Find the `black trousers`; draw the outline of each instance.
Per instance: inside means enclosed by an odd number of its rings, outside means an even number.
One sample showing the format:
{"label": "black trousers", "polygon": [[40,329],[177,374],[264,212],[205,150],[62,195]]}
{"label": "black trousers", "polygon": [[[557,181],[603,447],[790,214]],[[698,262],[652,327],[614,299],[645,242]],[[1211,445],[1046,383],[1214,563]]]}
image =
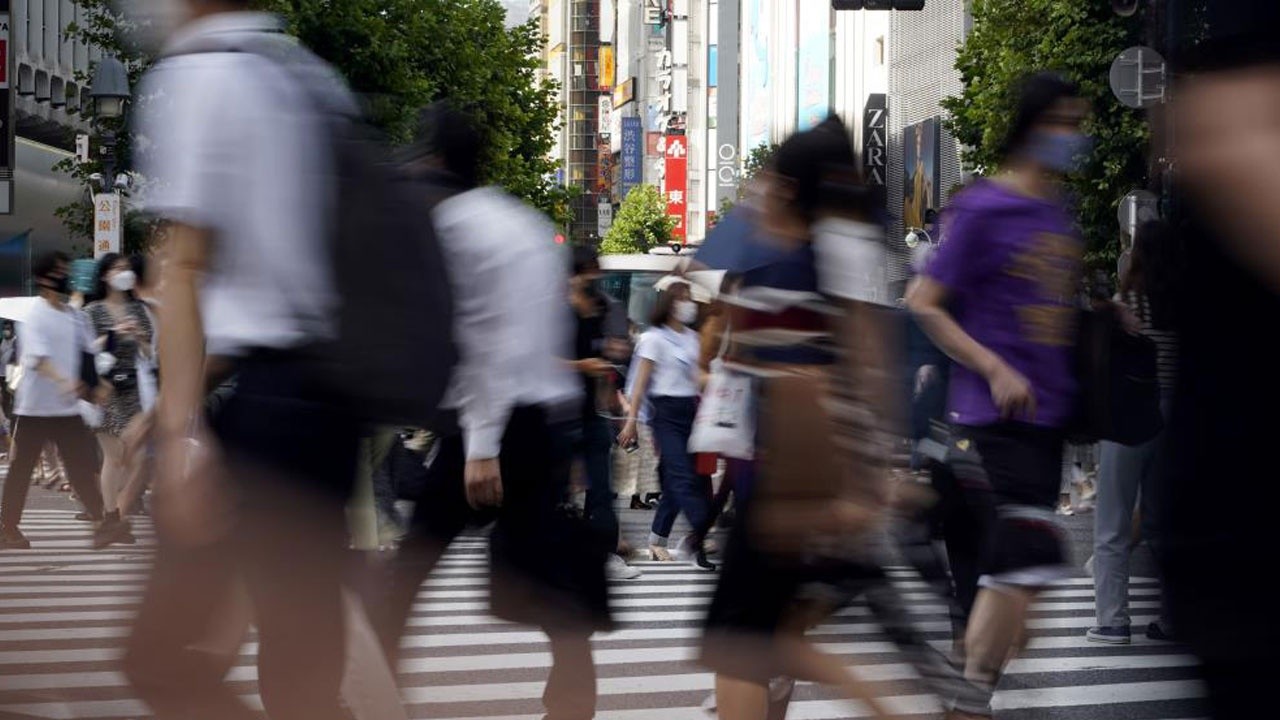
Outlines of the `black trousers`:
{"label": "black trousers", "polygon": [[607,551],[584,520],[567,515],[563,508],[572,445],[571,426],[550,423],[544,410],[536,406],[516,407],[504,433],[500,461],[504,495],[500,509],[474,510],[466,502],[464,476],[466,460],[461,436],[444,436],[418,499],[410,531],[386,569],[388,575],[370,585],[367,606],[373,613],[379,636],[392,667],[396,667],[399,640],[420,588],[453,540],[469,526],[494,525],[490,537],[491,575],[491,612],[502,618],[542,627],[551,638],[554,661],[543,701],[552,720],[585,720],[595,715],[595,677],[588,640],[592,631],[609,627],[604,566]]}
{"label": "black trousers", "polygon": [[157,559],[127,648],[124,670],[141,698],[151,706],[157,718],[206,718],[231,719],[256,717],[222,681],[225,659],[209,657],[192,647],[205,638],[238,579],[248,588],[259,638],[258,666],[260,695],[272,720],[336,720],[347,717],[338,702],[346,655],[341,589],[348,558],[345,507],[355,475],[358,431],[350,413],[332,404],[329,395],[308,378],[306,365],[286,355],[253,357],[240,365],[237,385],[211,422],[226,457],[228,491],[235,494],[234,530],[220,542],[200,549],[174,545],[161,536]]}
{"label": "black trousers", "polygon": [[96,458],[97,442],[79,415],[63,417],[46,417],[20,416],[14,421],[13,440],[13,455],[4,487],[2,505],[0,509],[0,527],[18,528],[24,509],[34,468],[47,444],[51,443],[55,445],[62,460],[68,481],[77,494],[88,513],[95,518],[102,518],[103,500],[96,479]]}

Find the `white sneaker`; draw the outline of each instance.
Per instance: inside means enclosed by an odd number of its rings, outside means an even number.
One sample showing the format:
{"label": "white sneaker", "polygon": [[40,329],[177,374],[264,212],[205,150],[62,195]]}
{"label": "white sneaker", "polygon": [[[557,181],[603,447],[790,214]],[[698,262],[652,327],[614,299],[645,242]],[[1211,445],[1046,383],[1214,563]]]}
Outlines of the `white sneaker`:
{"label": "white sneaker", "polygon": [[628,580],[640,577],[642,573],[639,569],[629,565],[620,557],[614,554],[609,554],[605,567],[607,578],[611,580]]}

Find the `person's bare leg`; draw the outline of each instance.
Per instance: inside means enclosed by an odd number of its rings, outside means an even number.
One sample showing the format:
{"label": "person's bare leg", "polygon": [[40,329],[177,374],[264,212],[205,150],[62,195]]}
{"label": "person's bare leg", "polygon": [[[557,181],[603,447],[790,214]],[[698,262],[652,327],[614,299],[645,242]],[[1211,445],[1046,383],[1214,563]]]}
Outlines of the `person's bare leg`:
{"label": "person's bare leg", "polygon": [[105,512],[120,511],[119,500],[123,490],[127,484],[127,470],[123,460],[124,452],[123,445],[119,437],[100,432],[97,437],[103,453],[103,462],[100,474],[100,484]]}
{"label": "person's bare leg", "polygon": [[716,700],[718,717],[722,720],[767,720],[769,709],[769,693],[767,684],[761,684],[717,674],[716,679]]}
{"label": "person's bare leg", "polygon": [[996,683],[1007,661],[1024,633],[1026,614],[1035,596],[1034,592],[1025,588],[1003,587],[998,590],[989,588],[980,590],[969,622],[965,641],[966,651],[965,678],[991,688]]}
{"label": "person's bare leg", "polygon": [[557,632],[548,635],[551,643],[552,665],[543,696],[543,700],[549,720],[589,720],[594,717],[597,699],[596,674],[588,633]]}
{"label": "person's bare leg", "polygon": [[788,671],[788,675],[797,679],[819,683],[836,689],[845,699],[866,705],[872,717],[885,719],[893,717],[876,696],[873,686],[860,678],[841,658],[821,652],[801,636],[780,641],[779,648],[783,655],[783,665]]}

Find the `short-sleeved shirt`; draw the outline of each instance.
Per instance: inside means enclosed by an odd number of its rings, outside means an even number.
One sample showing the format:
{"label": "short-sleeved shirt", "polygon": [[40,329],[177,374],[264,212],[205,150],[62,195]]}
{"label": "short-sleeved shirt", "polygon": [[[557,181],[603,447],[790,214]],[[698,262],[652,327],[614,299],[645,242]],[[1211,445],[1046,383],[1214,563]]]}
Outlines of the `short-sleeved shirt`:
{"label": "short-sleeved shirt", "polygon": [[[155,180],[141,199],[147,210],[160,217],[212,232],[210,268],[201,288],[201,309],[210,355],[239,355],[256,348],[289,349],[331,335],[336,304],[326,246],[329,215],[337,200],[328,165],[326,120],[313,96],[314,90],[278,61],[241,49],[276,43],[320,74],[328,68],[280,32],[280,23],[270,15],[244,12],[216,13],[190,23],[169,43],[164,56],[145,76],[139,95],[146,98],[139,118],[140,134],[147,141],[140,151],[143,174]],[[225,47],[229,52],[198,51]]]}
{"label": "short-sleeved shirt", "polygon": [[[1073,415],[1077,384],[1073,363],[1083,245],[1065,208],[1059,203],[1025,196],[991,181],[978,181],[956,197],[947,215],[946,235],[923,273],[948,289],[952,316],[973,339],[996,354],[1030,382],[1037,402],[1034,417],[1016,419],[1047,427],[1064,427]],[[966,425],[987,425],[1001,420],[986,379],[972,370],[955,363],[950,381],[948,413],[950,421]]]}
{"label": "short-sleeved shirt", "polygon": [[78,415],[78,398],[67,394],[63,389],[35,369],[42,359],[47,360],[62,379],[79,380],[84,354],[90,351],[92,341],[87,320],[79,310],[66,305],[56,308],[45,300],[34,304],[29,315],[18,327],[23,375],[16,391],[14,413],[19,416],[40,417],[65,417]]}
{"label": "short-sleeved shirt", "polygon": [[686,328],[679,332],[667,327],[647,329],[641,336],[635,352],[636,356],[653,363],[648,392],[651,397],[689,397],[698,395],[700,343],[698,334],[693,330]]}

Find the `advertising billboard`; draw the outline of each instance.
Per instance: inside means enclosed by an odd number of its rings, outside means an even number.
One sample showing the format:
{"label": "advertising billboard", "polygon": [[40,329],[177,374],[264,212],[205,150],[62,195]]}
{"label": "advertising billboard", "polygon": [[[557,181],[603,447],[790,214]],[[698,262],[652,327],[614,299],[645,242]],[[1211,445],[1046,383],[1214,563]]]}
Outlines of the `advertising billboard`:
{"label": "advertising billboard", "polygon": [[831,9],[826,3],[800,2],[799,6],[798,91],[798,129],[802,131],[809,129],[826,119],[830,111],[831,27]]}
{"label": "advertising billboard", "polygon": [[926,210],[937,209],[940,195],[939,158],[939,122],[935,116],[905,128],[903,132],[903,155],[904,181],[903,222],[906,227],[923,228]]}
{"label": "advertising billboard", "polygon": [[676,224],[672,235],[683,244],[687,235],[686,223],[687,203],[687,178],[688,148],[686,138],[682,135],[667,135],[665,139],[665,176],[664,191],[666,199],[667,215],[676,218]]}
{"label": "advertising billboard", "polygon": [[631,189],[642,183],[642,169],[644,152],[642,123],[639,117],[624,117],[621,121],[622,146],[621,151],[621,197],[625,198]]}

